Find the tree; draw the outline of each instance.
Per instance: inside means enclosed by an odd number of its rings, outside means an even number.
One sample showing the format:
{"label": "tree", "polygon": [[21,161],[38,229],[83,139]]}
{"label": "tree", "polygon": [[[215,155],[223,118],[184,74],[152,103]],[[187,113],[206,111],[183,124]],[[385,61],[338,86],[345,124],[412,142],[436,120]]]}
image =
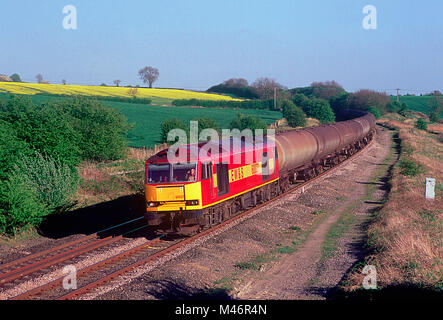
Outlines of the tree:
{"label": "tree", "polygon": [[282,104],[283,110],[283,117],[287,119],[288,125],[292,127],[304,127],[306,124],[306,116],[302,109],[301,108],[296,106],[293,102],[289,100],[285,100]]}
{"label": "tree", "polygon": [[266,77],[261,77],[256,80],[251,86],[255,88],[261,99],[272,99],[274,96],[274,91],[276,87],[278,92],[286,89],[285,87],[274,80]]}
{"label": "tree", "polygon": [[17,73],[15,73],[9,77],[11,78],[13,82],[22,82],[22,81],[20,77]]}
{"label": "tree", "polygon": [[362,89],[352,94],[350,98],[350,104],[351,108],[367,111],[371,105],[380,110],[383,114],[387,112],[387,105],[390,101],[390,98],[384,93],[380,93],[373,90]]}
{"label": "tree", "polygon": [[[179,129],[184,130],[187,135],[189,131],[188,127],[185,122],[184,123],[181,119],[175,118],[170,118],[172,119],[167,119],[161,122],[161,142],[163,143],[168,142],[167,138],[170,131],[174,129]],[[179,139],[177,138],[176,137],[176,141],[172,141],[175,142]]]}
{"label": "tree", "polygon": [[43,81],[43,76],[41,74],[37,74],[36,77],[38,83],[42,83]]}
{"label": "tree", "polygon": [[247,80],[241,78],[237,79],[232,78],[223,82],[223,83],[213,86],[206,90],[208,92],[224,93],[227,94],[234,95],[241,98],[250,99],[255,99],[259,98],[255,88],[249,86]]}
{"label": "tree", "polygon": [[324,124],[328,123],[335,122],[335,115],[327,100],[322,99],[318,98],[311,98],[304,101],[302,106],[305,113],[310,117],[316,118],[316,119],[320,120],[320,123]]}
{"label": "tree", "polygon": [[222,85],[229,87],[246,87],[249,85],[247,80],[243,78],[232,78],[223,82]]}
{"label": "tree", "polygon": [[307,100],[307,98],[304,94],[298,93],[293,96],[292,101],[295,105],[300,106],[302,105],[305,100]]}
{"label": "tree", "polygon": [[378,108],[371,106],[370,108],[369,106],[368,112],[372,113],[376,119],[380,118],[382,115],[382,114]]}
{"label": "tree", "polygon": [[349,108],[349,104],[350,94],[346,92],[340,92],[335,96],[330,98],[329,101],[331,107],[337,115],[341,111],[339,110],[347,109]]}
{"label": "tree", "polygon": [[324,82],[313,82],[310,86],[314,88],[312,92],[315,97],[324,99],[328,100],[335,96],[336,96],[340,93],[345,92],[345,91],[341,85],[334,81],[328,81]]}
{"label": "tree", "polygon": [[230,127],[232,129],[240,129],[238,130],[242,131],[245,129],[249,129],[253,131],[257,129],[261,129],[266,130],[267,126],[265,122],[261,118],[250,115],[246,115],[238,113],[236,119],[235,119],[231,122]]}
{"label": "tree", "polygon": [[429,105],[431,112],[429,116],[430,121],[433,122],[438,122],[440,118],[440,115],[443,109],[443,101],[441,97],[442,96],[436,95],[429,101]]}
{"label": "tree", "polygon": [[114,80],[114,84],[118,87],[119,87],[119,85],[121,82],[121,80]]}
{"label": "tree", "polygon": [[154,68],[150,66],[143,67],[145,68],[140,69],[138,73],[140,78],[144,83],[148,83],[149,84],[149,88],[152,88],[152,84],[157,80],[159,76],[159,72],[157,68]]}
{"label": "tree", "polygon": [[66,85],[67,81],[64,79],[62,79],[62,84],[65,85]]}
{"label": "tree", "polygon": [[207,117],[203,117],[205,118],[199,118],[192,120],[198,122],[198,135],[200,136],[201,131],[205,129],[213,129],[217,131],[217,132],[221,132],[221,128],[220,127],[215,120],[212,119]]}

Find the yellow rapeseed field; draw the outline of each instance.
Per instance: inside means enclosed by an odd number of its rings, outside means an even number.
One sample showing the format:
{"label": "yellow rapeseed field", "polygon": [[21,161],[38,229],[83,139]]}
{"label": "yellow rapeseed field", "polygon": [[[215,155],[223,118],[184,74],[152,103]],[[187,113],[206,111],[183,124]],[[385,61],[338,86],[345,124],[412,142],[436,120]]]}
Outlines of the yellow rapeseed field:
{"label": "yellow rapeseed field", "polygon": [[[89,86],[83,85],[64,85],[48,84],[26,83],[4,82],[0,82],[0,92],[6,93],[23,94],[31,95],[41,93],[53,94],[74,95],[101,96],[124,97],[131,97],[127,91],[131,88],[125,87]],[[151,98],[153,97],[169,99],[189,99],[212,100],[241,100],[226,96],[185,90],[173,89],[139,88],[138,87],[136,98]]]}

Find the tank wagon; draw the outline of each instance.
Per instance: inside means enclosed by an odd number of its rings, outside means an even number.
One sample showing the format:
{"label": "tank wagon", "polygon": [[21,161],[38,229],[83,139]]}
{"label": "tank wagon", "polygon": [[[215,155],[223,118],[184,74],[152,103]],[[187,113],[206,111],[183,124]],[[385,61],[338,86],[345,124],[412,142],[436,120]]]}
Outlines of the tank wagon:
{"label": "tank wagon", "polygon": [[239,148],[233,148],[235,144],[232,138],[229,148],[224,148],[224,142],[220,140],[217,147],[219,152],[199,152],[204,147],[204,143],[186,146],[187,162],[168,161],[168,149],[163,150],[147,160],[145,170],[145,188],[146,206],[145,219],[149,225],[156,226],[158,230],[170,233],[176,232],[187,233],[217,224],[245,209],[266,201],[286,191],[293,184],[306,181],[346,159],[368,144],[372,139],[375,132],[375,117],[369,113],[363,113],[357,118],[332,124],[289,131],[276,135],[274,140],[265,140],[260,143],[251,143],[241,140]]}

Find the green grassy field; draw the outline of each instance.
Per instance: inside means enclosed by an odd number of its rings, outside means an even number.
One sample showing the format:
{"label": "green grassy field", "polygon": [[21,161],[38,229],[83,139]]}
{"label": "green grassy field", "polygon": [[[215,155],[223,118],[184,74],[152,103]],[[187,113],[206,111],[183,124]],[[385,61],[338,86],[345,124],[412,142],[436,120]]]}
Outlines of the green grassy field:
{"label": "green grassy field", "polygon": [[221,128],[228,128],[231,121],[235,118],[237,113],[252,115],[262,118],[267,124],[271,124],[277,120],[283,118],[281,112],[276,111],[241,109],[225,109],[203,108],[181,107],[171,107],[144,105],[130,103],[110,102],[103,102],[121,111],[127,117],[129,122],[136,125],[129,133],[128,138],[130,146],[139,147],[152,147],[153,145],[161,143],[160,136],[161,121],[171,118],[179,118],[186,122],[197,118],[208,117],[217,121]]}
{"label": "green grassy field", "polygon": [[[425,96],[399,96],[400,103],[401,102],[402,102],[406,103],[409,109],[413,111],[420,112],[425,113],[423,114],[429,115],[431,111],[429,106],[429,102],[433,97],[434,96],[427,95]],[[394,101],[396,100],[396,96],[391,96],[391,100]],[[440,116],[440,118],[443,118],[443,111]]]}
{"label": "green grassy field", "polygon": [[[128,103],[100,100],[102,104],[110,106],[118,110],[125,115],[129,123],[133,123],[134,127],[128,134],[128,144],[132,147],[152,147],[156,144],[160,144],[160,134],[161,122],[166,119],[173,118],[179,118],[186,122],[197,118],[208,117],[217,121],[221,128],[228,128],[231,121],[235,118],[237,113],[257,116],[263,119],[267,124],[271,124],[277,120],[282,118],[282,113],[278,111],[259,110],[251,109],[227,109],[205,108],[184,107],[162,106],[163,102],[158,105],[149,105],[133,103]],[[61,97],[39,95],[28,95],[35,104],[51,101],[65,99]],[[0,100],[8,95],[0,93]]]}

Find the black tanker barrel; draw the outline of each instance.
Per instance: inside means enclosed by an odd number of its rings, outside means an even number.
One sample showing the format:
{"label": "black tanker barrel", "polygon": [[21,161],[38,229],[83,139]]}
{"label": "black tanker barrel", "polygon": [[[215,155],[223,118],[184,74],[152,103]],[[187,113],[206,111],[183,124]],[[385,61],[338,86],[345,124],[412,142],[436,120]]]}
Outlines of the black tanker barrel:
{"label": "black tanker barrel", "polygon": [[368,113],[355,119],[334,123],[334,124],[289,131],[280,134],[276,136],[275,143],[277,148],[279,163],[279,170],[282,172],[291,169],[296,168],[308,163],[313,160],[322,158],[329,154],[338,151],[364,137],[375,127],[375,118],[372,114]]}
{"label": "black tanker barrel", "polygon": [[331,125],[322,125],[322,126],[307,128],[305,130],[311,133],[315,138],[317,142],[317,152],[314,159],[320,159],[329,154],[339,149],[340,143],[341,138],[339,133],[335,127]]}
{"label": "black tanker barrel", "polygon": [[283,171],[297,167],[311,161],[315,156],[317,152],[317,142],[314,136],[306,130],[293,130],[291,131],[285,132],[276,136],[276,140],[275,142],[278,154],[279,170]]}

